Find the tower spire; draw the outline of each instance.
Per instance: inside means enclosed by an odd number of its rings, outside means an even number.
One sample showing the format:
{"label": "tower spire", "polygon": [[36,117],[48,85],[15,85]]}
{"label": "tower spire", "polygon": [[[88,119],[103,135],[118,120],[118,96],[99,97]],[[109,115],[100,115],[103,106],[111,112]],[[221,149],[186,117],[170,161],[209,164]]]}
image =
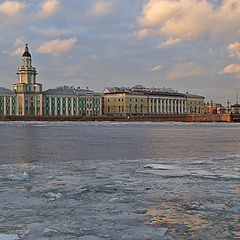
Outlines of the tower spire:
{"label": "tower spire", "polygon": [[23,57],[30,57],[31,59],[31,54],[29,53],[28,44],[27,42],[25,45],[25,52],[23,53]]}

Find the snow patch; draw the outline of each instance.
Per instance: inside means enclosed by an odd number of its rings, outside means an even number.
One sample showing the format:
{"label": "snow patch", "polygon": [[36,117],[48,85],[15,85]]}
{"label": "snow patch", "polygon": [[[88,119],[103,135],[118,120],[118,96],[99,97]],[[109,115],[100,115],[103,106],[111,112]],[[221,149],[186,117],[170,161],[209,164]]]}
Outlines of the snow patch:
{"label": "snow patch", "polygon": [[180,168],[173,165],[169,165],[157,164],[150,164],[145,166],[144,167],[144,168],[148,168],[158,170],[173,170],[180,169]]}
{"label": "snow patch", "polygon": [[6,234],[0,233],[0,240],[19,240],[19,239],[18,235],[14,234]]}

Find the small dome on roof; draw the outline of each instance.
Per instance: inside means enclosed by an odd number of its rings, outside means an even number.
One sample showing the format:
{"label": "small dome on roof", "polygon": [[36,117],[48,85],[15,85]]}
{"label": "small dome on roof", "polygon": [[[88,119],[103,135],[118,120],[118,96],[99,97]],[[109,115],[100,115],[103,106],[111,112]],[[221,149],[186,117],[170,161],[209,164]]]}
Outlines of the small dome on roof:
{"label": "small dome on roof", "polygon": [[23,57],[31,57],[31,53],[30,55],[28,48],[28,44],[26,44],[25,48],[25,52],[23,53]]}

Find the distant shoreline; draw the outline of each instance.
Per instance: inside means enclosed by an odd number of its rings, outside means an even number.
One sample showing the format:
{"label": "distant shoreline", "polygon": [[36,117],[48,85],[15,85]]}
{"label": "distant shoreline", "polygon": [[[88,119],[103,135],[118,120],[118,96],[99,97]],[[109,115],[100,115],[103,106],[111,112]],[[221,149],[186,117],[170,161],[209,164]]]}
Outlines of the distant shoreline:
{"label": "distant shoreline", "polygon": [[59,121],[106,121],[127,122],[139,122],[143,121],[158,122],[166,122],[170,121],[181,122],[240,122],[240,115],[224,114],[204,114],[200,115],[190,114],[185,114],[181,115],[169,115],[139,116],[120,117],[116,116],[0,116],[0,121],[48,121],[52,122]]}

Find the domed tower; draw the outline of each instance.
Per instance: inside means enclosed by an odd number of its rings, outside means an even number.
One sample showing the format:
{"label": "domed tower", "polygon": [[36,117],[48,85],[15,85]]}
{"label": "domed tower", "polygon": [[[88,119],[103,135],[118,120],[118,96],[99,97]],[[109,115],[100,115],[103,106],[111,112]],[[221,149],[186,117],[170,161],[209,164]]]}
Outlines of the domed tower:
{"label": "domed tower", "polygon": [[32,67],[32,58],[28,48],[28,44],[25,45],[25,50],[22,56],[22,66],[18,68],[18,73],[17,71],[18,79],[18,83],[13,85],[13,90],[17,95],[17,115],[41,115],[42,113],[42,84],[37,83],[36,80],[37,73],[36,68]]}
{"label": "domed tower", "polygon": [[36,70],[33,66],[32,68],[32,60],[31,55],[28,48],[28,44],[26,44],[25,49],[25,51],[22,56],[22,66],[18,68],[18,73],[17,71],[18,79],[18,84],[14,84],[13,87],[13,91],[16,92],[31,92],[40,93],[42,90],[42,85],[37,83],[36,82],[37,71]]}

